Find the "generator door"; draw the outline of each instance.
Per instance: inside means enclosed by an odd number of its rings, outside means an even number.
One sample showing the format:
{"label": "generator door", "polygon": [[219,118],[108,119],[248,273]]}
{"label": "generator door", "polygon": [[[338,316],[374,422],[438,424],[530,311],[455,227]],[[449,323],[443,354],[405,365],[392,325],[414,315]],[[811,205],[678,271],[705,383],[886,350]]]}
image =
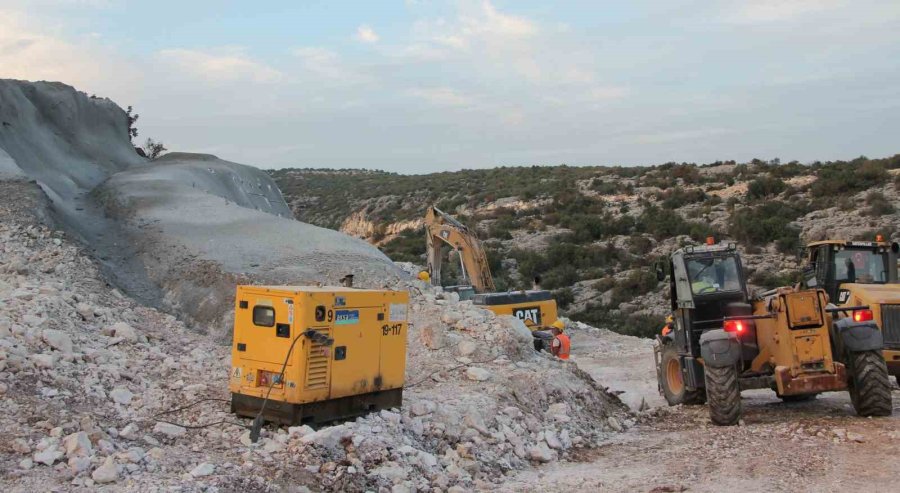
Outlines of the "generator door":
{"label": "generator door", "polygon": [[380,307],[342,307],[334,307],[331,336],[335,340],[332,347],[331,384],[331,398],[367,393],[376,391],[380,381],[379,366],[381,355],[381,323],[378,316],[382,313]]}
{"label": "generator door", "polygon": [[[287,353],[292,341],[294,309],[293,300],[289,298],[264,297],[253,294],[246,294],[246,308],[236,309],[234,342],[244,358],[249,360],[280,365],[284,363]],[[292,366],[290,360],[287,366]]]}

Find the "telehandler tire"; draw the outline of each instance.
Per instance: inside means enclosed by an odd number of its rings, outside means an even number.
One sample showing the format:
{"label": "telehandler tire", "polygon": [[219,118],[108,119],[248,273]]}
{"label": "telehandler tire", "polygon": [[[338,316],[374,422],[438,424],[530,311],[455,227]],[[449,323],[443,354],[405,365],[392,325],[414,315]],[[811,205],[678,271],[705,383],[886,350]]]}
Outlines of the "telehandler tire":
{"label": "telehandler tire", "polygon": [[886,365],[881,352],[874,350],[850,353],[849,358],[849,369],[850,375],[849,390],[853,406],[859,416],[890,416],[892,412],[892,406],[891,387]]}
{"label": "telehandler tire", "polygon": [[721,426],[730,426],[738,424],[742,414],[742,406],[738,373],[736,366],[716,367],[706,366],[704,370],[705,374],[706,391],[710,417],[713,424]]}
{"label": "telehandler tire", "polygon": [[705,400],[705,394],[702,389],[690,391],[686,388],[682,376],[682,370],[676,347],[672,343],[663,345],[661,353],[661,367],[659,377],[660,383],[665,399],[670,406],[682,404],[687,405],[697,405],[702,404]]}

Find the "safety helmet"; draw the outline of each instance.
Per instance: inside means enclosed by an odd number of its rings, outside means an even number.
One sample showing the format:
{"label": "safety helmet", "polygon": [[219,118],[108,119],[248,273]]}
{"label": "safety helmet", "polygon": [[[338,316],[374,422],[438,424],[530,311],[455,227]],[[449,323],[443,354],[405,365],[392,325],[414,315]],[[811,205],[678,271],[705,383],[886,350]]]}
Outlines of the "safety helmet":
{"label": "safety helmet", "polygon": [[565,329],[565,323],[560,319],[558,319],[552,323],[551,327],[558,329],[560,331],[564,331]]}
{"label": "safety helmet", "polygon": [[430,276],[428,272],[424,270],[423,270],[418,273],[417,277],[421,280],[426,282],[430,280]]}
{"label": "safety helmet", "polygon": [[674,319],[672,315],[668,315],[666,318],[666,323],[671,323],[675,320]]}

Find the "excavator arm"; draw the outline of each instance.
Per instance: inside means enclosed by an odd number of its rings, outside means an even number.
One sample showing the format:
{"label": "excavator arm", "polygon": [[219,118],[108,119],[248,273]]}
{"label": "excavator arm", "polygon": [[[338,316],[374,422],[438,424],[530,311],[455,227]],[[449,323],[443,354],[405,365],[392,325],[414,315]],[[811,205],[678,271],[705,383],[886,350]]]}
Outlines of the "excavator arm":
{"label": "excavator arm", "polygon": [[441,253],[441,245],[445,243],[455,250],[460,257],[464,276],[478,293],[495,291],[494,282],[488,264],[487,257],[477,237],[463,224],[432,205],[427,211],[425,219],[428,267],[433,285],[440,285],[442,260]]}

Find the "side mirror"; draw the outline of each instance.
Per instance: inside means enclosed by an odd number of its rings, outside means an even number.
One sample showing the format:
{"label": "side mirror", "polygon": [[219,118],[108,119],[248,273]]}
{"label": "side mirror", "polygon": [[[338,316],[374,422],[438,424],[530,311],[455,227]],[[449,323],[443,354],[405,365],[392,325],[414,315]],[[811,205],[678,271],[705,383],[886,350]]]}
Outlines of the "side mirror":
{"label": "side mirror", "polygon": [[660,282],[665,280],[666,278],[665,270],[662,262],[657,262],[655,266],[657,282],[658,281]]}

